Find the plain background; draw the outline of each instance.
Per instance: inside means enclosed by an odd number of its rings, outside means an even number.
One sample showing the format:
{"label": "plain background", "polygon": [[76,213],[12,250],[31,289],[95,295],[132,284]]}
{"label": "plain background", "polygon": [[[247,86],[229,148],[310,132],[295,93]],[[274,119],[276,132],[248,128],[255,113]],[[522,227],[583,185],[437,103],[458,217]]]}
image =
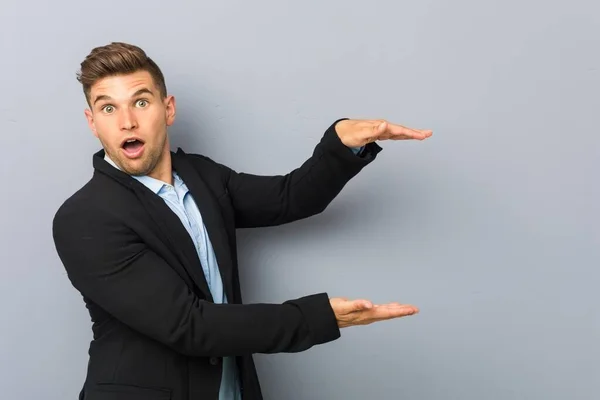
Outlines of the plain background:
{"label": "plain background", "polygon": [[0,138],[2,170],[0,318],[0,385],[3,399],[74,400],[83,382],[91,333],[89,318],[78,293],[72,288],[55,253],[51,235],[51,221],[58,206],[92,176],[91,156],[100,146],[85,124],[83,95],[74,75],[90,49],[116,40],[140,44],[163,68],[170,91],[178,100],[178,121],[171,131],[173,146],[207,155],[240,171],[269,174],[289,172],[308,157],[327,126],[339,117],[382,118],[410,126],[434,129],[434,136],[426,142],[383,142],[380,157],[353,180],[322,215],[284,227],[239,232],[244,295],[248,302],[278,302],[323,290],[334,296],[365,297],[377,302],[398,301],[419,305],[419,316],[344,330],[341,340],[294,355],[256,356],[266,399],[411,399],[415,400],[600,399],[600,228],[600,139],[599,135],[600,51],[600,8],[595,1],[476,0],[372,1],[202,1],[198,2],[57,0],[53,2],[5,0],[1,5],[0,104]]}

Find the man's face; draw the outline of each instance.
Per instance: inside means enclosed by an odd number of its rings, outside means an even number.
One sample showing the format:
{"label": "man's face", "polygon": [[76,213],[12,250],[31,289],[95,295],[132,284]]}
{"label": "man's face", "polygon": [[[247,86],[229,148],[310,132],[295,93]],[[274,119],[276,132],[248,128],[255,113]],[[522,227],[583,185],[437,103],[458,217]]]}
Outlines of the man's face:
{"label": "man's face", "polygon": [[175,99],[171,96],[163,99],[150,74],[144,70],[130,74],[107,77],[95,83],[90,90],[90,110],[85,111],[90,128],[102,144],[107,155],[125,172],[131,175],[150,175],[158,169],[170,151],[168,142],[167,129],[174,122],[175,114]]}

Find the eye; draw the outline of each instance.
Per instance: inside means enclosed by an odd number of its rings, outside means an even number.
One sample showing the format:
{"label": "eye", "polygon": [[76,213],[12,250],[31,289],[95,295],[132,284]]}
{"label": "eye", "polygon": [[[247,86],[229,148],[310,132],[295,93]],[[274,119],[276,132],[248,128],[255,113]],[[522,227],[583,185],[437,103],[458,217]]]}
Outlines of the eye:
{"label": "eye", "polygon": [[112,113],[114,111],[114,107],[111,105],[104,105],[106,106],[102,107],[102,111],[106,113]]}
{"label": "eye", "polygon": [[145,107],[148,105],[148,102],[149,101],[141,99],[143,100],[139,100],[136,102],[137,106],[144,108]]}

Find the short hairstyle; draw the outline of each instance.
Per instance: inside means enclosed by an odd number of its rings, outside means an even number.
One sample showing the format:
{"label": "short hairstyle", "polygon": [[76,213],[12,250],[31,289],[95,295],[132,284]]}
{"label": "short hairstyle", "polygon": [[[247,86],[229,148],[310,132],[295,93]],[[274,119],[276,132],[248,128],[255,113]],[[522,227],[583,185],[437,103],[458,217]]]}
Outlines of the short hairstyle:
{"label": "short hairstyle", "polygon": [[113,42],[107,45],[94,48],[81,64],[81,69],[77,74],[77,80],[82,84],[84,93],[87,101],[91,102],[89,97],[91,88],[97,81],[110,76],[123,75],[133,73],[140,71],[147,71],[152,77],[163,99],[167,96],[167,90],[164,77],[158,65],[138,46],[120,42]]}

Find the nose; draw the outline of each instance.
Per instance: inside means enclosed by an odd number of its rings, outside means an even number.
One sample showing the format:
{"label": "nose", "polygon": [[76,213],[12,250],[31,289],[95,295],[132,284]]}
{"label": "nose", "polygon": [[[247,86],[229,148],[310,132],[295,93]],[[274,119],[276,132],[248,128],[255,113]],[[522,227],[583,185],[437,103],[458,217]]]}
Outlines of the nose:
{"label": "nose", "polygon": [[136,128],[137,128],[137,121],[135,117],[135,115],[131,110],[127,109],[126,109],[122,111],[121,116],[120,123],[122,131],[123,130],[132,130]]}

